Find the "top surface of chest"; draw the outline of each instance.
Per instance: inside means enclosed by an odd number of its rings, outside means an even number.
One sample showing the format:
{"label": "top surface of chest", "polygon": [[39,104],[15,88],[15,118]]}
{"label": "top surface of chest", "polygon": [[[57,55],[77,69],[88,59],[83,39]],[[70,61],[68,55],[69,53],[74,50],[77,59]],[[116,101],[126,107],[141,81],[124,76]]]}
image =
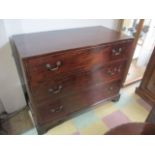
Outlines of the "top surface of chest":
{"label": "top surface of chest", "polygon": [[71,49],[75,49],[86,48],[99,45],[121,41],[128,39],[132,39],[132,37],[125,36],[118,32],[104,27],[98,26],[97,27],[93,27],[79,28],[74,29],[60,30],[44,32],[25,34],[13,36],[13,40],[19,53],[21,58],[25,58],[55,52],[67,50]]}

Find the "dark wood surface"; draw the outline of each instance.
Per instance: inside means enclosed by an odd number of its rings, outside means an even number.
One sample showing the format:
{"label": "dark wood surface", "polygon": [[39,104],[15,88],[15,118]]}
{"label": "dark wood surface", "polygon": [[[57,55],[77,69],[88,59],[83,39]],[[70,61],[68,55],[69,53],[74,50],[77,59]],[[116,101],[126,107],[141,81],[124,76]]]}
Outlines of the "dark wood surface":
{"label": "dark wood surface", "polygon": [[77,28],[72,29],[62,30],[51,31],[45,32],[26,34],[13,36],[13,40],[14,40],[18,51],[20,51],[20,55],[22,58],[26,57],[30,57],[54,52],[59,51],[65,51],[63,50],[86,48],[99,45],[116,42],[128,39],[132,39],[133,38],[122,34],[118,32],[101,26],[100,26],[95,27]]}
{"label": "dark wood surface", "polygon": [[[99,68],[102,68],[104,64],[105,65],[110,63],[116,61],[128,60],[132,41],[126,41],[126,42],[114,44],[108,46],[92,48],[84,50],[74,50],[63,52],[56,53],[51,55],[34,58],[26,59],[25,62],[26,66],[28,69],[29,73],[31,76],[31,81],[38,82],[43,82],[45,77],[48,78],[52,78],[54,75],[54,77],[58,75],[64,76],[70,74],[74,74],[78,72],[83,72],[94,71]],[[57,71],[49,71],[46,67],[47,64],[50,64],[53,69],[60,60],[61,64],[58,69]],[[117,53],[113,53],[112,50],[117,50],[121,48],[123,52]]]}
{"label": "dark wood surface", "polygon": [[141,97],[147,102],[151,104],[151,105],[155,105],[155,48],[154,50],[151,57],[146,69],[145,74],[144,72],[144,76],[139,87],[136,89],[136,93]]}
{"label": "dark wood surface", "polygon": [[114,82],[102,85],[98,85],[93,87],[89,89],[86,89],[82,90],[81,88],[81,92],[72,94],[67,96],[61,97],[48,97],[41,100],[37,101],[36,109],[40,112],[38,112],[40,119],[39,123],[40,122],[44,123],[55,119],[53,115],[60,118],[60,120],[62,116],[60,115],[65,114],[70,114],[86,107],[88,107],[106,98],[110,98],[110,97],[114,96],[119,93],[120,87],[120,81],[114,81]]}
{"label": "dark wood surface", "polygon": [[121,125],[107,132],[106,135],[155,135],[155,124],[149,123],[129,123],[127,124]]}
{"label": "dark wood surface", "polygon": [[[31,88],[33,96],[39,98],[37,99],[43,98],[47,96],[55,97],[55,96],[59,97],[68,95],[69,94],[77,93],[81,92],[81,90],[92,88],[97,85],[101,85],[107,83],[112,82],[112,81],[121,79],[124,73],[125,69],[125,61],[120,63],[115,63],[111,65],[106,66],[101,69],[99,69],[95,71],[91,72],[83,73],[77,75],[73,75],[64,77],[59,77],[51,79],[48,79],[44,81],[40,84],[36,82],[34,83],[33,81],[31,84]],[[93,75],[94,73],[95,77],[91,75]],[[112,70],[112,74],[111,72]]]}
{"label": "dark wood surface", "polygon": [[100,101],[93,104],[89,106],[86,106],[79,110],[76,110],[75,112],[68,114],[67,114],[64,116],[60,118],[62,119],[58,118],[58,119],[54,121],[50,121],[47,123],[43,124],[39,124],[39,123],[36,125],[38,133],[41,134],[45,133],[48,130],[52,128],[50,127],[54,127],[64,122],[65,121],[66,121],[73,118],[73,117],[77,117],[80,114],[84,114],[82,113],[87,112],[93,108],[100,106],[100,103],[107,102],[105,101],[112,100],[113,102],[117,102],[119,100],[120,96],[120,94],[115,94],[115,96],[111,96],[103,99],[104,100],[100,100]]}
{"label": "dark wood surface", "polygon": [[106,100],[112,100],[117,101],[119,98],[119,92],[123,82],[123,80],[126,76],[129,60],[133,54],[132,47],[133,38],[124,36],[123,38],[118,32],[112,31],[103,27],[94,27],[90,28],[84,28],[59,31],[29,34],[13,37],[13,41],[17,51],[21,64],[23,71],[26,86],[30,101],[30,107],[39,133],[43,133],[53,126],[65,120],[79,111]]}

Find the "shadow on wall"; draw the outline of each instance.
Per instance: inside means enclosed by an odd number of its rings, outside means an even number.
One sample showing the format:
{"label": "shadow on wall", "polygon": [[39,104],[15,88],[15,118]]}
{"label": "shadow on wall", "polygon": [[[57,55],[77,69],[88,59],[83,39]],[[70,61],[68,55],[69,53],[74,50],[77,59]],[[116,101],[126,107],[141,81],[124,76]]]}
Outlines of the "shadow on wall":
{"label": "shadow on wall", "polygon": [[1,97],[0,99],[0,116],[5,110],[3,104],[1,100]]}
{"label": "shadow on wall", "polygon": [[13,58],[11,49],[10,44],[9,42],[8,42],[1,47],[0,48],[0,85],[0,97],[2,101],[4,107],[7,113],[11,113],[19,110],[25,107],[26,105],[26,104],[23,92],[22,91],[21,84],[18,75],[14,60]]}

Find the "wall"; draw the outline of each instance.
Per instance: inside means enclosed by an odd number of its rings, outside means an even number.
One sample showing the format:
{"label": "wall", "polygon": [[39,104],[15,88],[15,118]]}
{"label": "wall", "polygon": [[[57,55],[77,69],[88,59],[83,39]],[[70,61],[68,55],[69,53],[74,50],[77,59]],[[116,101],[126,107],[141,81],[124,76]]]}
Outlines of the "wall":
{"label": "wall", "polygon": [[66,19],[59,20],[61,19],[55,19],[51,20],[49,19],[35,20],[29,19],[31,20],[25,20],[21,19],[23,20],[5,20],[5,28],[6,26],[8,36],[13,35],[11,34],[28,33],[42,31],[55,30],[59,29],[63,29],[79,27],[83,27],[100,25],[113,29],[117,30],[118,28],[118,26],[119,20],[108,19],[106,20],[100,19],[96,19],[80,20],[82,19],[76,20],[70,19],[64,20]]}
{"label": "wall", "polygon": [[0,88],[4,88],[0,90],[0,97],[2,101],[7,112],[10,113],[20,109],[26,105],[20,83],[16,68],[11,52],[10,46],[8,40],[9,37],[14,34],[27,33],[41,31],[43,31],[61,29],[80,27],[92,26],[101,25],[113,29],[117,30],[118,26],[119,20],[111,20],[113,19],[106,20],[100,19],[76,20],[56,20],[58,19],[52,20],[47,19],[45,20],[26,20],[20,19],[22,20],[0,20],[0,50],[0,73],[1,71],[0,78]]}
{"label": "wall", "polygon": [[0,98],[3,104],[6,111],[6,112],[11,113],[24,107],[26,104],[23,93],[21,88],[19,79],[14,61],[13,57],[12,56],[10,45],[8,41],[7,33],[6,32],[5,25],[3,20],[0,20]]}

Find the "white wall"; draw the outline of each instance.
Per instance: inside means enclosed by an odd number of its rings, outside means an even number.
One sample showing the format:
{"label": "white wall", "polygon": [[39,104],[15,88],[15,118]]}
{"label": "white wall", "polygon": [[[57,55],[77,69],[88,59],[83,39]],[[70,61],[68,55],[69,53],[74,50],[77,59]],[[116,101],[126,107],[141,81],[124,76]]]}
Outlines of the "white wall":
{"label": "white wall", "polygon": [[118,26],[119,20],[111,20],[113,19],[106,20],[100,19],[76,20],[48,20],[50,19],[42,20],[36,20],[32,19],[34,20],[0,20],[0,70],[1,74],[0,75],[0,97],[2,101],[4,104],[4,106],[8,113],[14,112],[14,111],[18,110],[26,105],[20,83],[16,68],[11,52],[10,46],[8,42],[9,35],[10,36],[14,34],[27,33],[33,32],[42,31],[61,29],[80,27],[92,26],[101,25],[113,29],[117,30]]}
{"label": "white wall", "polygon": [[14,61],[13,57],[12,56],[10,45],[8,41],[8,39],[5,28],[4,21],[2,20],[0,20],[0,98],[3,104],[6,111],[6,112],[11,113],[24,107],[26,104],[23,93],[21,88],[19,79]]}
{"label": "white wall", "polygon": [[46,31],[50,30],[65,29],[70,28],[83,27],[100,25],[113,29],[117,30],[118,26],[119,20],[107,19],[90,19],[86,20],[78,19],[77,20],[73,19],[61,19],[63,20],[57,19],[52,19],[54,20],[47,19],[33,20],[31,19],[27,20],[23,19],[25,20],[5,20],[5,24],[7,31],[7,32],[9,36],[13,34],[26,33],[36,32],[41,31]]}

